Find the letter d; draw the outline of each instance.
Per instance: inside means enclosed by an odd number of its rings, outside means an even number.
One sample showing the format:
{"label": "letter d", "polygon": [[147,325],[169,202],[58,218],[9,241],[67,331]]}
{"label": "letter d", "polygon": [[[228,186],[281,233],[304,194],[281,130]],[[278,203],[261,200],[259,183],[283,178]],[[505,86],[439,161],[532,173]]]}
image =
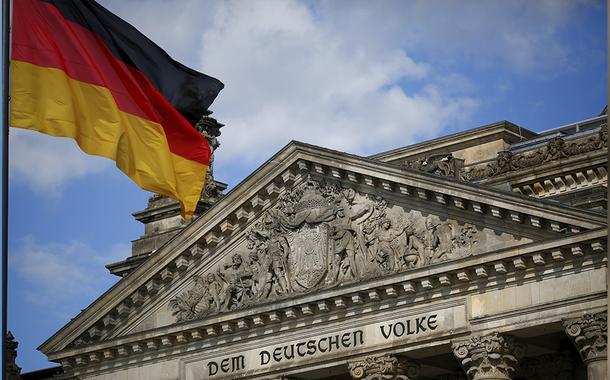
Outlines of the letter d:
{"label": "letter d", "polygon": [[266,365],[270,362],[270,357],[271,359],[270,353],[264,350],[259,353],[261,360],[261,366]]}

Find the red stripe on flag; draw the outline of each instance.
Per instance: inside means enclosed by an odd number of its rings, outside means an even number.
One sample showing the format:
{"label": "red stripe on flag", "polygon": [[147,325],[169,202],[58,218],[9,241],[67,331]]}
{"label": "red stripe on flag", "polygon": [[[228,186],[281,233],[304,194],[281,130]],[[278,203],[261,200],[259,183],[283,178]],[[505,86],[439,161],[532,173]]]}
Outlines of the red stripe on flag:
{"label": "red stripe on flag", "polygon": [[152,84],[148,78],[136,69],[116,59],[108,48],[98,36],[82,26],[65,19],[53,5],[35,0],[15,0],[13,18],[20,21],[13,23],[13,41],[12,58],[39,66],[60,69],[73,79],[108,88],[116,101],[118,108],[125,112],[159,123],[163,128],[169,145],[170,151],[185,158],[207,165],[211,154],[210,148],[207,142]]}

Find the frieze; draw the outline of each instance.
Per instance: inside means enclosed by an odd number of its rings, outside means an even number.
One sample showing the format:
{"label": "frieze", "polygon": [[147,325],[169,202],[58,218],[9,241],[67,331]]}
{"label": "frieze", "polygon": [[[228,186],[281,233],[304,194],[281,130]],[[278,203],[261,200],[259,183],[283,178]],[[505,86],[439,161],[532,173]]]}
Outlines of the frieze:
{"label": "frieze", "polygon": [[351,188],[343,188],[335,184],[321,184],[309,178],[303,183],[280,196],[276,206],[265,212],[260,219],[246,234],[247,252],[235,253],[214,271],[195,277],[192,287],[169,301],[169,305],[178,321],[198,319],[213,314],[239,309],[263,302],[378,277],[470,255],[479,242],[479,233],[473,225],[440,220],[436,215],[423,216],[413,211],[390,210],[386,201],[382,197],[359,193]]}
{"label": "frieze", "polygon": [[603,124],[598,133],[569,142],[560,137],[551,138],[543,148],[518,154],[514,154],[509,151],[504,151],[498,152],[495,160],[487,165],[481,165],[471,168],[465,168],[460,170],[459,177],[464,180],[471,181],[481,180],[485,178],[497,176],[510,172],[538,166],[550,162],[605,148],[607,148],[607,125]]}

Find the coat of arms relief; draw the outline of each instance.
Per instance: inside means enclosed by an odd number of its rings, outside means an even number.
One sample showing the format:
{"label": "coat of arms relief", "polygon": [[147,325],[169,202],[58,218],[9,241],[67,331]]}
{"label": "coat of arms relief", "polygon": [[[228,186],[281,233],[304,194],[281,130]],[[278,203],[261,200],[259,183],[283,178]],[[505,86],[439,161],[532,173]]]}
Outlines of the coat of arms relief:
{"label": "coat of arms relief", "polygon": [[191,288],[171,300],[169,305],[178,321],[202,318],[208,315],[242,308],[263,302],[390,274],[470,255],[478,247],[480,234],[474,225],[441,220],[435,215],[423,215],[417,211],[406,211],[398,206],[390,207],[382,197],[359,193],[353,189],[334,184],[320,183],[309,178],[300,185],[281,195],[276,206],[265,212],[260,219],[247,233],[246,252],[234,254],[214,271],[195,277]]}

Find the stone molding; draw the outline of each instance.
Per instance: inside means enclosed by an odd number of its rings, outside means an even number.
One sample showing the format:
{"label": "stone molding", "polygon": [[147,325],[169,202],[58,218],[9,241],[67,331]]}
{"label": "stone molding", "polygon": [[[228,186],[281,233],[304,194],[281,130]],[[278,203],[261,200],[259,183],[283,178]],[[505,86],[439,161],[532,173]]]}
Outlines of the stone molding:
{"label": "stone molding", "polygon": [[587,363],[598,360],[607,360],[607,312],[602,312],[593,314],[586,313],[580,318],[572,319],[564,321],[564,327],[567,334],[577,349],[583,361]]}
{"label": "stone molding", "polygon": [[530,271],[539,271],[542,264],[551,265],[572,260],[581,260],[587,257],[600,257],[598,253],[605,252],[604,244],[607,234],[603,231],[595,233],[598,237],[585,239],[578,243],[566,237],[564,243],[553,246],[546,245],[542,251],[523,248],[509,250],[504,254],[489,257],[483,262],[478,258],[466,258],[477,263],[470,266],[468,262],[454,263],[445,263],[442,268],[422,268],[423,276],[416,273],[406,278],[402,275],[397,275],[384,281],[369,282],[322,293],[316,297],[312,296],[281,302],[261,308],[257,312],[247,311],[229,313],[221,318],[209,318],[202,321],[194,321],[155,335],[145,333],[88,347],[86,352],[81,348],[49,356],[51,360],[61,360],[64,368],[71,369],[100,364],[105,361],[128,359],[141,355],[163,355],[164,350],[174,350],[182,346],[220,337],[228,337],[254,328],[270,326],[303,318],[346,312],[350,309],[380,302],[391,302],[396,299],[421,297],[430,292],[449,291],[456,295],[469,293],[469,285],[476,283],[478,291],[489,282],[511,278],[517,273],[526,273]]}
{"label": "stone molding", "polygon": [[[466,185],[452,183],[454,189],[448,190],[440,185],[443,180],[415,173],[409,175],[415,177],[399,184],[405,174],[398,169],[385,164],[302,144],[292,144],[272,158],[268,167],[263,166],[255,175],[267,184],[262,189],[245,187],[226,196],[222,202],[229,202],[230,208],[215,207],[208,212],[207,217],[189,224],[181,234],[189,238],[171,240],[130,276],[111,289],[106,298],[117,292],[121,295],[118,302],[97,302],[40,347],[43,352],[59,352],[69,346],[68,338],[74,343],[73,347],[93,344],[109,337],[118,325],[150,303],[159,291],[176,283],[190,270],[214,253],[217,245],[243,232],[257,214],[267,207],[282,193],[301,181],[309,174],[353,183],[361,188],[370,187],[389,194],[394,193],[402,197],[413,197],[419,202],[429,202],[467,212],[488,214],[515,223],[530,223],[534,226],[557,232],[563,231],[568,224],[575,223],[581,228],[593,228],[602,223],[560,207],[549,205],[540,205],[533,201],[517,197],[522,204],[511,203],[512,196],[487,189],[472,189]],[[302,156],[313,155],[310,161],[301,158],[283,170],[281,163],[298,154]],[[352,165],[358,165],[364,173],[374,170],[379,170],[375,177],[347,170]],[[93,324],[77,324],[77,319],[86,318],[97,321]],[[151,267],[158,268],[154,274],[146,275]],[[553,219],[548,221],[542,217],[543,213]],[[79,331],[77,340],[73,338],[75,330]],[[207,231],[200,238],[199,229]],[[476,190],[477,201],[470,200],[475,194]],[[250,199],[244,203],[236,199]],[[274,178],[270,183],[266,178]],[[199,237],[197,241],[190,235]]]}
{"label": "stone molding", "polygon": [[370,356],[360,360],[348,362],[348,367],[350,375],[354,380],[410,380],[415,378],[419,375],[420,369],[419,365],[404,358],[393,355],[385,355],[381,356]]}
{"label": "stone molding", "polygon": [[544,198],[576,191],[598,185],[607,184],[608,178],[607,170],[605,166],[599,166],[597,167],[588,167],[567,173],[560,173],[556,175],[548,177],[543,177],[534,181],[523,184],[519,184],[512,186],[513,192],[520,193],[531,197]]}
{"label": "stone molding", "polygon": [[469,379],[474,380],[482,380],[487,379],[492,380],[511,379],[513,373],[518,369],[518,361],[523,353],[523,346],[517,342],[512,337],[495,332],[491,334],[482,336],[473,336],[465,341],[453,343],[452,347],[454,355],[460,362]]}

